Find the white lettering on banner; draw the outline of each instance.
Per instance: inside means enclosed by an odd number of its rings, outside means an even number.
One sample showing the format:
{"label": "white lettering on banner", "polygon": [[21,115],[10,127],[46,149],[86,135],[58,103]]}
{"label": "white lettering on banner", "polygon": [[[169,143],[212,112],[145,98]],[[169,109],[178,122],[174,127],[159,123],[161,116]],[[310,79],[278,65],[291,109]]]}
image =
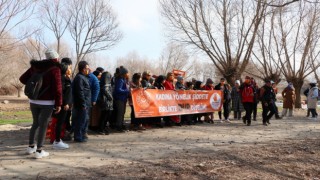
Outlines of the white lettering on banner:
{"label": "white lettering on banner", "polygon": [[196,111],[202,111],[207,109],[206,105],[191,105],[191,110]]}
{"label": "white lettering on banner", "polygon": [[160,114],[162,112],[177,112],[178,110],[179,109],[175,106],[159,106],[159,110]]}
{"label": "white lettering on banner", "polygon": [[175,100],[191,100],[191,94],[175,94],[174,97]]}
{"label": "white lettering on banner", "polygon": [[159,100],[173,100],[173,99],[171,94],[156,94],[156,99]]}
{"label": "white lettering on banner", "polygon": [[208,94],[193,94],[192,99],[195,100],[208,99]]}

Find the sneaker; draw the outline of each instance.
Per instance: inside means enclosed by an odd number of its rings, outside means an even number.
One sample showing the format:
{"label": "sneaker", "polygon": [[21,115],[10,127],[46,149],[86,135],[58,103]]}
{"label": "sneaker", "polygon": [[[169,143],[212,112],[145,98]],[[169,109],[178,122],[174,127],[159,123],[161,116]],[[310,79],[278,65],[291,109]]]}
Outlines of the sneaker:
{"label": "sneaker", "polygon": [[223,123],[223,120],[221,119],[218,121],[221,123]]}
{"label": "sneaker", "polygon": [[54,141],[53,145],[53,149],[60,149],[61,150],[70,148],[69,147],[69,145],[65,143],[64,144],[62,140],[61,140],[58,142]]}
{"label": "sneaker", "polygon": [[33,148],[29,147],[27,148],[26,153],[28,154],[32,154],[36,152],[37,147],[36,144]]}
{"label": "sneaker", "polygon": [[230,119],[226,119],[225,122],[230,123],[231,123]]}
{"label": "sneaker", "polygon": [[49,156],[49,153],[43,150],[41,150],[40,154],[39,152],[35,152],[35,158],[37,159],[41,159],[41,158]]}

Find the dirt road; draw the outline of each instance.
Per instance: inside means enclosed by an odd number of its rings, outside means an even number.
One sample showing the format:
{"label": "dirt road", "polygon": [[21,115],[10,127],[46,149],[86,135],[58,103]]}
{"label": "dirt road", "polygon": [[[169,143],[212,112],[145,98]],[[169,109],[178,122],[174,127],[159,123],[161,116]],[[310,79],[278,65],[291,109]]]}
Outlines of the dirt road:
{"label": "dirt road", "polygon": [[152,129],[142,132],[129,132],[120,134],[102,135],[91,134],[88,142],[81,144],[70,142],[70,150],[53,150],[47,141],[45,149],[51,154],[48,158],[40,159],[34,159],[32,155],[25,155],[25,149],[28,142],[28,128],[24,128],[9,126],[0,126],[0,179],[107,179],[241,179],[320,179],[320,122],[306,119],[301,116],[290,119],[273,120],[268,128],[261,125],[261,119],[249,127],[244,125],[239,121],[234,121],[230,124],[224,123],[207,124],[158,129]]}

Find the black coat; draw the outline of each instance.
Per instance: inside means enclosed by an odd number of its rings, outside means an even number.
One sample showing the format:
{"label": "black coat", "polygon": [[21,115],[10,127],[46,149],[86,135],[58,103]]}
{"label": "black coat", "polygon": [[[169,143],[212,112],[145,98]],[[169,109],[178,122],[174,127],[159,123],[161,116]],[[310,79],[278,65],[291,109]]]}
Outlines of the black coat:
{"label": "black coat", "polygon": [[62,75],[62,83],[63,99],[63,106],[68,105],[72,105],[72,90],[71,86],[72,84],[70,78],[69,78],[64,75]]}
{"label": "black coat", "polygon": [[88,77],[81,73],[78,73],[74,79],[74,80],[72,84],[72,88],[73,104],[75,108],[87,108],[91,107],[91,92],[90,85]]}
{"label": "black coat", "polygon": [[111,84],[112,78],[110,73],[108,72],[103,72],[100,81],[100,90],[98,98],[98,104],[102,111],[103,110],[113,110],[113,103],[112,88]]}

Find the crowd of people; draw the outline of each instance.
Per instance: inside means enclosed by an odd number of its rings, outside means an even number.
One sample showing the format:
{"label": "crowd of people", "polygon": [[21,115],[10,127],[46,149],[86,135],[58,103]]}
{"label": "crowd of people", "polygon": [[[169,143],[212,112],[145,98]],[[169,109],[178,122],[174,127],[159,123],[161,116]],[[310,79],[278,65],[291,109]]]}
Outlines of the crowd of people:
{"label": "crowd of people", "polygon": [[[51,118],[54,117],[58,120],[55,127],[55,139],[52,145],[54,149],[66,149],[70,146],[63,141],[61,135],[61,131],[66,131],[68,135],[74,134],[72,138],[76,143],[82,143],[88,140],[88,131],[90,119],[93,113],[92,109],[95,108],[99,110],[98,125],[95,130],[99,133],[105,135],[109,134],[111,129],[118,132],[126,132],[128,129],[132,130],[141,131],[152,126],[156,127],[190,125],[198,123],[214,123],[214,112],[206,113],[160,117],[140,118],[136,118],[134,112],[134,108],[130,91],[136,88],[170,90],[204,90],[208,91],[213,90],[218,90],[223,92],[223,103],[221,111],[218,112],[218,122],[223,123],[223,122],[230,123],[230,120],[242,120],[245,125],[250,126],[253,121],[257,121],[257,111],[259,101],[263,109],[262,116],[262,124],[267,127],[270,123],[270,119],[274,116],[279,119],[285,116],[293,116],[293,111],[295,99],[295,92],[292,83],[288,81],[288,85],[282,92],[283,102],[283,110],[281,116],[276,105],[277,84],[270,80],[266,80],[263,86],[259,87],[254,78],[246,76],[244,81],[236,80],[233,87],[226,83],[226,78],[221,78],[219,83],[215,85],[212,79],[208,78],[205,83],[194,79],[185,82],[182,76],[175,77],[173,73],[169,72],[166,76],[162,75],[154,76],[149,70],[142,73],[134,73],[131,78],[127,69],[123,66],[118,67],[113,75],[99,66],[95,71],[91,71],[89,64],[85,61],[81,61],[77,65],[78,72],[72,80],[72,62],[70,58],[62,58],[60,61],[58,53],[49,48],[45,53],[47,59],[41,60],[34,60],[30,61],[31,67],[20,77],[20,81],[24,84],[28,84],[29,79],[36,74],[40,74],[43,79],[39,94],[36,99],[30,99],[30,107],[33,118],[33,122],[29,136],[29,145],[27,149],[27,153],[31,154],[35,153],[35,158],[49,157],[49,153],[43,150],[46,132],[48,124]],[[307,97],[308,106],[308,110],[312,115],[312,119],[317,117],[316,107],[318,98],[318,89],[316,83],[310,83],[310,88],[305,93]],[[125,123],[124,116],[126,111],[127,103],[131,109],[129,129]],[[64,141],[70,140],[66,134]],[[38,133],[35,142],[36,131],[38,128]],[[230,115],[233,110],[233,119]]]}

